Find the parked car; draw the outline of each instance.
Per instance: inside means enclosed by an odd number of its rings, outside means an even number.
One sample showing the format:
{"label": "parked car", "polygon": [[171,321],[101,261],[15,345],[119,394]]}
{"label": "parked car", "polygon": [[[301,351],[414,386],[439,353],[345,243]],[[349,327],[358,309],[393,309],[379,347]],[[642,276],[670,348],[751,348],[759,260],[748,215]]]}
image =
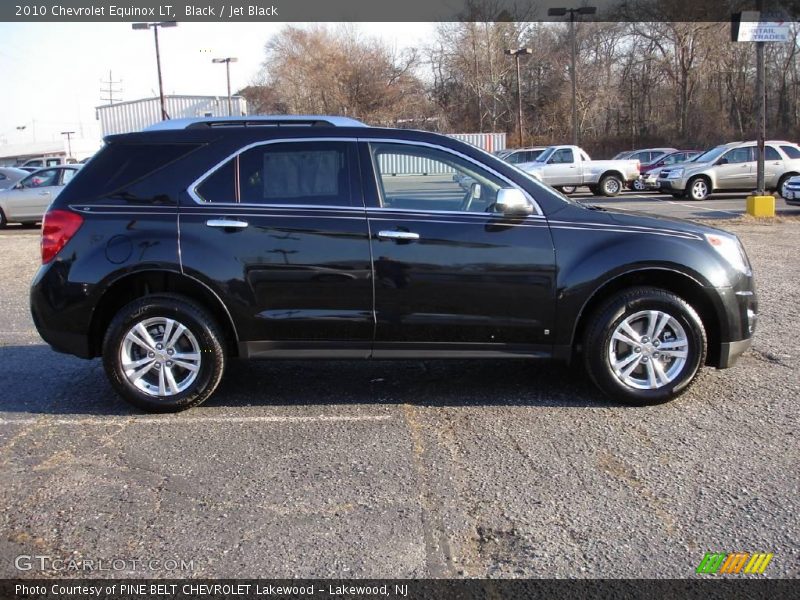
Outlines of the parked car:
{"label": "parked car", "polygon": [[782,189],[781,194],[788,205],[795,206],[800,206],[800,176],[793,176],[786,180]]}
{"label": "parked car", "polygon": [[25,224],[33,224],[41,221],[49,204],[55,199],[80,168],[80,165],[66,165],[55,167],[40,169],[16,182],[11,188],[0,191],[0,227],[4,227],[9,222],[19,222]]}
{"label": "parked car", "polygon": [[77,160],[73,158],[67,158],[58,156],[56,157],[40,157],[28,159],[20,164],[18,168],[40,168],[56,166],[67,164],[73,164],[77,163]]}
{"label": "parked car", "polygon": [[513,149],[507,149],[502,155],[498,155],[499,158],[511,164],[516,164],[531,162],[535,161],[542,152],[548,148],[545,146],[541,146],[537,147],[532,147]]}
{"label": "parked car", "polygon": [[29,174],[27,171],[12,167],[0,167],[0,190],[5,190],[14,185]]}
{"label": "parked car", "polygon": [[[138,133],[114,135],[53,202],[43,222],[42,263],[32,283],[30,298],[33,321],[44,340],[57,350],[86,358],[101,356],[109,380],[123,398],[149,411],[176,411],[200,404],[215,391],[230,358],[476,358],[547,358],[582,361],[595,383],[613,399],[639,405],[666,401],[687,390],[704,363],[726,369],[749,346],[756,323],[757,304],[750,265],[737,237],[698,223],[600,209],[573,202],[515,168],[461,141],[429,132],[368,127],[349,118],[284,116],[169,120]],[[433,163],[430,175],[412,183],[381,169],[404,160]],[[444,173],[463,172],[476,182],[466,194]],[[304,127],[254,127],[258,124],[308,124]]]}
{"label": "parked car", "polygon": [[650,163],[641,165],[640,170],[640,177],[633,181],[632,188],[637,191],[659,190],[658,177],[661,169],[666,166],[684,162],[689,162],[704,152],[700,150],[680,150],[661,157],[655,161]]}
{"label": "parked car", "polygon": [[[660,189],[671,194],[677,198],[687,197],[693,200],[705,200],[715,191],[750,191],[756,187],[757,168],[756,163],[756,143],[751,141],[724,144],[709,150],[691,162],[674,165],[660,171],[658,179]],[[783,196],[785,183],[793,176],[800,174],[800,147],[796,144],[784,141],[770,141],[765,142],[765,187],[770,191],[776,190]]]}
{"label": "parked car", "polygon": [[612,160],[628,159],[637,160],[642,164],[649,164],[656,161],[666,155],[676,151],[676,148],[649,148],[645,149],[633,150],[619,153]]}
{"label": "parked car", "polygon": [[533,163],[523,163],[517,166],[538,180],[557,188],[565,186],[588,186],[593,194],[602,194],[606,196],[617,196],[625,185],[639,176],[639,162],[633,159],[594,161],[579,147],[567,145],[549,146]]}

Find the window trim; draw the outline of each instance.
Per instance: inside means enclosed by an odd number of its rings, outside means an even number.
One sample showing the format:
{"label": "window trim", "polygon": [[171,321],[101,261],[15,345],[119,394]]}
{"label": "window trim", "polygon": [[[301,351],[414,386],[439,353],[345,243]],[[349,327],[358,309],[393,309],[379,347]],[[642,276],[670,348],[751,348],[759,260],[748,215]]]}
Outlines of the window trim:
{"label": "window trim", "polygon": [[[521,191],[534,208],[535,214],[529,216],[538,217],[544,217],[544,213],[539,205],[531,195],[523,188],[505,176],[483,163],[455,150],[440,145],[427,142],[394,139],[390,138],[321,137],[311,138],[281,138],[250,143],[240,148],[223,159],[202,174],[187,187],[186,192],[198,206],[228,207],[285,208],[318,209],[331,209],[363,212],[367,210],[398,210],[390,208],[380,207],[327,205],[293,204],[237,203],[208,201],[199,196],[196,190],[206,179],[232,159],[253,148],[267,145],[283,143],[325,142],[380,143],[390,143],[429,147],[447,152],[470,162],[494,175],[512,187]],[[436,214],[459,214],[463,215],[476,214],[486,215],[490,213],[469,211],[446,211],[422,209],[413,212]],[[376,186],[378,173],[373,165],[373,175]]]}
{"label": "window trim", "polygon": [[[208,206],[223,207],[221,206],[279,208],[334,209],[364,211],[364,207],[354,206],[306,204],[291,204],[281,203],[277,204],[259,203],[225,202],[217,202],[206,200],[199,195],[196,190],[203,182],[231,160],[236,159],[242,154],[256,147],[282,143],[327,142],[343,142],[358,143],[357,138],[331,137],[315,137],[313,138],[284,138],[254,142],[243,147],[228,156],[205,172],[187,187],[186,191],[195,203],[201,206]],[[235,169],[235,175],[238,179],[238,169]]]}

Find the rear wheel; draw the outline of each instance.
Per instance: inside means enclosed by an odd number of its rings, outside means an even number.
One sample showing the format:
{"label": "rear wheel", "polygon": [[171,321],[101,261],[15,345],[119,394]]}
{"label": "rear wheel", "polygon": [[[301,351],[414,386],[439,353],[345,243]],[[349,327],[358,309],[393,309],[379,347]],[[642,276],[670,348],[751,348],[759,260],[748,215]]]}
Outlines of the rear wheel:
{"label": "rear wheel", "polygon": [[610,299],[594,314],[588,327],[584,346],[585,364],[590,377],[602,391],[615,400],[634,405],[654,404],[668,401],[685,391],[694,379],[705,359],[706,347],[706,334],[702,322],[694,309],[681,298],[663,289],[640,287],[621,292]]}
{"label": "rear wheel", "polygon": [[701,201],[707,199],[711,193],[711,187],[707,179],[700,176],[689,181],[687,185],[688,195],[692,200]]}
{"label": "rear wheel", "polygon": [[2,209],[0,209],[0,229],[5,228],[7,224],[7,223],[6,217]]}
{"label": "rear wheel", "polygon": [[103,360],[106,373],[113,387],[126,401],[149,412],[177,412],[201,404],[214,392],[223,374],[225,363],[225,355],[222,344],[223,337],[218,326],[210,315],[200,306],[183,296],[165,294],[145,297],[134,301],[122,308],[109,325],[103,343]]}
{"label": "rear wheel", "polygon": [[795,175],[790,174],[786,174],[780,178],[777,189],[778,194],[783,198],[786,199],[785,185],[788,180]]}
{"label": "rear wheel", "polygon": [[623,184],[620,178],[615,175],[606,175],[600,180],[599,185],[600,192],[605,196],[610,197],[618,195],[622,191]]}
{"label": "rear wheel", "polygon": [[631,186],[633,190],[641,192],[647,190],[646,186],[642,180],[637,178],[632,182]]}
{"label": "rear wheel", "polygon": [[573,193],[577,190],[577,186],[562,186],[559,188],[561,192],[568,195]]}

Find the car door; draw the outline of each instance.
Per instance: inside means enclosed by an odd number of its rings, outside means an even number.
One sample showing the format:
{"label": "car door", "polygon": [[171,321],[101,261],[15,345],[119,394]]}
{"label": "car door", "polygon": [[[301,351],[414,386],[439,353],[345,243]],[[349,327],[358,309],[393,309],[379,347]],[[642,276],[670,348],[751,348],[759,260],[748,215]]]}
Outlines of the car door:
{"label": "car door", "polygon": [[216,167],[190,187],[191,203],[180,208],[180,245],[183,270],[198,277],[210,276],[209,285],[225,298],[239,330],[240,353],[247,356],[307,356],[328,351],[334,345],[342,356],[369,356],[374,329],[372,275],[368,230],[360,186],[355,141],[304,139],[266,141],[253,145]]}
{"label": "car door", "polygon": [[581,170],[573,151],[571,148],[560,148],[551,155],[547,162],[547,166],[544,170],[543,181],[549,185],[576,185],[582,183],[581,176]]}
{"label": "car door", "polygon": [[769,189],[777,187],[779,180],[785,169],[783,158],[775,147],[770,145],[765,145],[765,186]]}
{"label": "car door", "polygon": [[[540,214],[511,218],[492,211],[498,189],[515,186],[492,170],[454,150],[431,144],[404,142],[361,142],[361,161],[370,230],[374,272],[376,325],[374,357],[435,356],[442,352],[483,353],[548,352],[555,315],[555,273],[553,244],[546,219]],[[452,172],[464,172],[476,182],[466,193],[452,183]],[[402,176],[391,176],[393,164],[408,165],[409,172]]]}
{"label": "car door", "polygon": [[7,216],[8,220],[28,220],[41,217],[44,212],[42,205],[46,209],[52,199],[54,190],[58,188],[59,174],[59,169],[52,168],[38,170],[20,181],[19,185],[5,192],[6,196]]}
{"label": "car door", "polygon": [[754,146],[748,146],[731,149],[723,155],[718,162],[716,168],[716,188],[723,190],[749,189],[755,186],[755,177]]}

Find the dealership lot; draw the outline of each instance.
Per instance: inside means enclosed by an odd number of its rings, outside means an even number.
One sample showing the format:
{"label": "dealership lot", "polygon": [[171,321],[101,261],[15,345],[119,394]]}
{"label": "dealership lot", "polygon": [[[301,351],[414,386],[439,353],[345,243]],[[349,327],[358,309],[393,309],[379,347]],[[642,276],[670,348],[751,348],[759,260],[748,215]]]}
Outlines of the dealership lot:
{"label": "dealership lot", "polygon": [[207,404],[181,415],[157,416],[138,414],[113,394],[98,360],[84,361],[52,352],[35,333],[27,308],[27,287],[37,267],[38,231],[16,227],[0,232],[0,466],[0,577],[37,576],[42,572],[15,570],[15,556],[34,554],[88,561],[124,559],[125,570],[100,573],[105,576],[176,576],[187,572],[133,571],[132,561],[191,561],[191,576],[304,577],[690,577],[706,551],[774,552],[766,576],[797,577],[800,573],[798,410],[800,346],[796,333],[800,310],[794,300],[800,267],[796,258],[800,237],[800,211],[778,202],[782,217],[772,224],[743,218],[744,195],[721,195],[700,204],[655,194],[624,194],[610,200],[577,193],[574,199],[621,208],[689,218],[719,218],[718,225],[741,235],[756,272],[762,313],[754,346],[731,371],[706,371],[686,395],[662,407],[630,408],[606,400],[575,370],[564,366],[513,361],[441,362],[232,362],[219,391]]}

